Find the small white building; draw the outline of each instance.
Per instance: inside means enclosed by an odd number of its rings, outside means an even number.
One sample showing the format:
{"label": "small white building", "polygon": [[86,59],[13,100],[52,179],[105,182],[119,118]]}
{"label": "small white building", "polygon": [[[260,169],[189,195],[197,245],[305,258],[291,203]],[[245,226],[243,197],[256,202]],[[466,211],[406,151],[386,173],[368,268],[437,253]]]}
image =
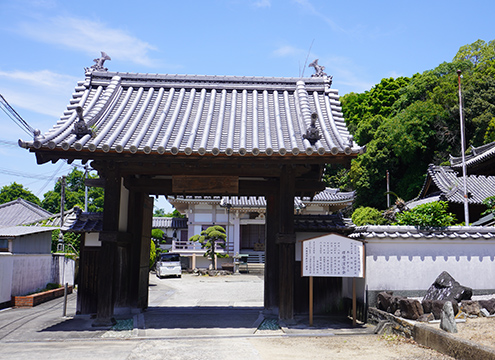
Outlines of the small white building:
{"label": "small white building", "polygon": [[0,308],[10,306],[11,297],[25,294],[45,287],[49,282],[60,283],[67,282],[72,286],[74,282],[74,260],[66,259],[64,255],[58,256],[51,254],[52,231],[57,228],[49,227],[26,226],[0,227]]}

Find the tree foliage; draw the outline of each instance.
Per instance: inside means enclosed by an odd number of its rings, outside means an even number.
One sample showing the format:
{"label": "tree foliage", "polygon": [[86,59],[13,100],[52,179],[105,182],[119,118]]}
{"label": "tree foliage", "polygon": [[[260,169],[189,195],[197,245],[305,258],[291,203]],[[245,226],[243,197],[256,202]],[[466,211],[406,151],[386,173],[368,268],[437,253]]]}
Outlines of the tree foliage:
{"label": "tree foliage", "polygon": [[21,198],[37,205],[41,205],[41,200],[37,197],[30,191],[22,185],[14,182],[9,185],[3,186],[0,190],[0,204],[1,204],[16,200],[19,198]]}
{"label": "tree foliage", "polygon": [[213,270],[215,267],[215,257],[228,257],[228,254],[220,253],[216,252],[216,245],[220,246],[221,248],[225,249],[226,245],[225,243],[227,237],[225,229],[221,226],[217,225],[214,225],[201,232],[201,234],[192,236],[189,240],[192,241],[199,242],[206,251],[204,255],[205,257],[209,257],[211,260]]}
{"label": "tree foliage", "polygon": [[438,201],[436,202],[426,203],[417,206],[410,210],[399,213],[396,216],[396,225],[406,225],[422,227],[447,227],[455,224],[456,220],[455,216],[447,211],[448,209],[448,203],[444,201]]}
{"label": "tree foliage", "polygon": [[[71,172],[67,175],[66,180],[65,196],[64,209],[67,210],[71,209],[75,206],[77,206],[84,210],[85,194],[84,173],[76,168],[73,168]],[[55,184],[54,189],[44,194],[44,198],[42,202],[42,207],[47,210],[53,213],[59,213],[61,204],[61,191],[62,187],[61,178]],[[104,188],[90,187],[88,189],[88,212],[103,212],[104,196]],[[97,176],[89,174],[89,178],[96,178]]]}
{"label": "tree foliage", "polygon": [[495,41],[486,42],[479,40],[472,44],[461,47],[451,63],[445,62],[430,70],[407,77],[384,79],[370,90],[360,94],[352,93],[344,95],[341,99],[343,110],[349,130],[360,145],[366,145],[367,151],[353,160],[349,171],[339,173],[333,169],[327,167],[325,179],[329,185],[343,189],[356,189],[356,206],[368,206],[382,209],[386,207],[386,171],[390,173],[390,188],[406,201],[416,197],[424,182],[424,177],[429,164],[440,164],[448,161],[449,155],[460,156],[460,134],[458,84],[458,69],[462,70],[462,83],[466,139],[469,145],[478,146],[495,140]]}
{"label": "tree foliage", "polygon": [[352,221],[356,226],[373,225],[383,225],[387,223],[387,220],[383,216],[381,212],[375,208],[369,207],[358,207],[353,213],[351,217]]}
{"label": "tree foliage", "polygon": [[[63,233],[63,237],[64,251],[66,253],[80,253],[81,234],[77,233],[69,232],[65,232],[67,233]],[[56,229],[52,231],[51,252],[57,252],[58,248],[59,241],[60,229]]]}

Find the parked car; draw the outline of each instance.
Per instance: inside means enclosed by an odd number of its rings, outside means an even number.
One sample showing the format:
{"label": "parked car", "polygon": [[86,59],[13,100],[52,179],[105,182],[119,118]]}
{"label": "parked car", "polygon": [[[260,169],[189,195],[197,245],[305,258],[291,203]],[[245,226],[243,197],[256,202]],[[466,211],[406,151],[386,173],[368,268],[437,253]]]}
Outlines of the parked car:
{"label": "parked car", "polygon": [[164,253],[160,254],[158,260],[156,264],[156,275],[159,279],[165,276],[174,276],[181,277],[181,261],[180,254],[170,253]]}

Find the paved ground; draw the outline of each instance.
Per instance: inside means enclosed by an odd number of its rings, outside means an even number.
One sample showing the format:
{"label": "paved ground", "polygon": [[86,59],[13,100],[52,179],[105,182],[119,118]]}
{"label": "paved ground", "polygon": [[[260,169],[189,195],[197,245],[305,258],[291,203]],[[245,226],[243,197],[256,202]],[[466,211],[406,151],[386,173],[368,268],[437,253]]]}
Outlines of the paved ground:
{"label": "paved ground", "polygon": [[[67,317],[62,317],[63,299],[59,298],[32,308],[7,309],[0,311],[0,359],[20,358],[41,360],[49,359],[216,359],[273,360],[284,354],[283,359],[361,358],[374,359],[370,349],[374,348],[378,358],[400,359],[405,357],[382,338],[372,334],[373,328],[365,326],[353,328],[348,320],[315,317],[315,327],[309,328],[306,317],[299,317],[293,324],[277,324],[276,320],[262,316],[263,280],[259,275],[242,275],[212,278],[185,275],[180,279],[158,279],[152,274],[150,278],[149,308],[145,313],[117,316],[118,324],[112,329],[92,328],[92,320],[87,316],[75,316],[76,294],[71,294],[68,298]],[[345,357],[329,356],[333,348],[339,348],[339,354]],[[435,358],[435,354],[416,358]],[[364,345],[371,348],[362,351]],[[410,354],[409,348],[404,354]]]}

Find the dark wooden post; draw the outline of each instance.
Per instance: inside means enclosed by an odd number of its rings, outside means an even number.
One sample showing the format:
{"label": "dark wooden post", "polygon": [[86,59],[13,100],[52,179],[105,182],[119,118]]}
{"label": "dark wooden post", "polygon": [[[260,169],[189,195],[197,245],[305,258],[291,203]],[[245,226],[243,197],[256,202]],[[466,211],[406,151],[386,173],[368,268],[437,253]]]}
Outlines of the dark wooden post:
{"label": "dark wooden post", "polygon": [[279,214],[280,218],[278,239],[279,259],[279,318],[287,320],[293,319],[294,303],[294,281],[295,259],[295,245],[296,241],[294,229],[294,207],[295,181],[294,170],[291,165],[283,165],[282,174],[280,180],[280,189]]}
{"label": "dark wooden post", "polygon": [[279,270],[277,238],[279,230],[279,216],[278,212],[280,200],[279,187],[279,183],[277,180],[277,191],[265,195],[266,203],[266,224],[265,229],[266,233],[265,240],[265,257],[264,288],[264,308],[268,311],[278,311],[279,299],[278,293],[279,289]]}
{"label": "dark wooden post", "polygon": [[114,306],[114,290],[113,292],[114,281],[115,261],[117,249],[117,240],[119,221],[121,182],[121,178],[118,170],[113,163],[105,168],[104,176],[105,180],[104,209],[103,218],[103,230],[100,234],[101,245],[99,257],[98,278],[98,293],[97,316],[92,326],[111,326],[116,322],[113,318]]}
{"label": "dark wooden post", "polygon": [[128,228],[131,234],[132,239],[130,259],[131,273],[129,281],[130,285],[130,302],[131,306],[142,309],[147,308],[148,304],[149,266],[149,257],[151,237],[153,203],[153,199],[144,193],[131,191],[129,199],[129,209],[132,210],[132,217],[129,217],[129,224]]}

